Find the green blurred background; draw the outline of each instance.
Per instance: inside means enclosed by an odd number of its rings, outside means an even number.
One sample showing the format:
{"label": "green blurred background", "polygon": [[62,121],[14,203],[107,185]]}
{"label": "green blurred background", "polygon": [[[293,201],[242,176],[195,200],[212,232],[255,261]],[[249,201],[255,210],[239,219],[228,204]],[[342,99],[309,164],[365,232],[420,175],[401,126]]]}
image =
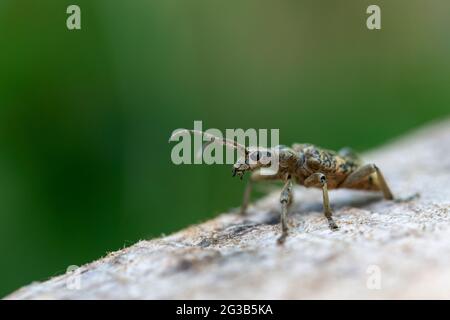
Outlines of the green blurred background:
{"label": "green blurred background", "polygon": [[[375,146],[431,120],[445,117],[450,111],[450,76],[449,1],[399,0],[395,1],[205,0],[139,0],[119,1],[97,0],[0,0],[0,296],[4,295],[25,284],[64,272],[69,265],[80,265],[134,242],[168,233],[213,216],[240,203],[244,183],[231,178],[229,166],[176,166],[171,163],[168,137],[175,128],[192,128],[194,120],[203,120],[204,128],[280,128],[281,143],[289,144],[295,141],[312,142],[332,149],[349,145],[361,151]],[[69,31],[66,27],[66,9],[69,4],[79,4],[82,12],[82,31]],[[369,31],[366,27],[366,7],[377,3],[382,9],[382,31]]]}

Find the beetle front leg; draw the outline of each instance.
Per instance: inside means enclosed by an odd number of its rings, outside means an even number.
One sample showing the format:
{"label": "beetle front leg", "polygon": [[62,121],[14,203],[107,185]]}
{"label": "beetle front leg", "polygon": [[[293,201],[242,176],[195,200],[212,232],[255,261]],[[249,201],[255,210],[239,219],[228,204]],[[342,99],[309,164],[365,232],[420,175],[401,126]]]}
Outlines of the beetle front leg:
{"label": "beetle front leg", "polygon": [[277,242],[279,245],[283,244],[288,234],[287,214],[289,205],[292,203],[292,184],[291,177],[289,176],[282,190],[280,195],[281,213],[280,223],[281,227],[282,235],[278,238]]}
{"label": "beetle front leg", "polygon": [[251,178],[248,181],[244,192],[242,204],[240,210],[240,215],[245,215],[246,213],[247,208],[250,201],[250,199],[252,188],[253,182]]}
{"label": "beetle front leg", "polygon": [[254,171],[249,178],[244,192],[240,213],[241,215],[245,215],[246,213],[247,208],[250,202],[251,194],[253,188],[254,182],[265,181],[272,181],[280,179],[281,178],[277,175],[263,175],[258,171]]}
{"label": "beetle front leg", "polygon": [[332,212],[329,201],[328,191],[327,180],[325,175],[321,173],[314,173],[307,178],[304,182],[305,187],[316,187],[320,186],[322,188],[323,198],[323,206],[324,214],[328,221],[329,226],[331,230],[335,230],[339,229],[332,217]]}

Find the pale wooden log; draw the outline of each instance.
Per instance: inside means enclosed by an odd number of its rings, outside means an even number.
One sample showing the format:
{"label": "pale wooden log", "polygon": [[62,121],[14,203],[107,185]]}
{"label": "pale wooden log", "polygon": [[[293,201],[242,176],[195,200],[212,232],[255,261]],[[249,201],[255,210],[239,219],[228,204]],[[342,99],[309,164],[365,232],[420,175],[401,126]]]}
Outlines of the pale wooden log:
{"label": "pale wooden log", "polygon": [[395,195],[402,197],[419,191],[421,198],[404,204],[381,200],[381,195],[344,190],[332,191],[329,196],[340,231],[331,232],[321,210],[321,191],[296,187],[291,223],[291,233],[283,247],[276,246],[276,238],[280,235],[278,193],[271,194],[249,207],[249,217],[243,218],[235,213],[225,213],[210,221],[189,227],[169,236],[140,242],[79,268],[79,289],[75,289],[77,272],[68,273],[41,283],[34,283],[8,295],[6,299],[160,299],[242,299],[366,298],[450,298],[450,121],[444,121],[417,131],[365,155],[366,161],[376,163],[382,170]]}

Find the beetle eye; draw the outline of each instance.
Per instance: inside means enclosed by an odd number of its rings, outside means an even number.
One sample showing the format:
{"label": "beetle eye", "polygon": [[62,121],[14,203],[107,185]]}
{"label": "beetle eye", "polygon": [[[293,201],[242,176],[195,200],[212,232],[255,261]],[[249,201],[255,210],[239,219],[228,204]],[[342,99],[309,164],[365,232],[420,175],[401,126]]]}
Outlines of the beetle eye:
{"label": "beetle eye", "polygon": [[261,155],[260,151],[256,151],[252,153],[251,153],[250,157],[252,161],[259,161],[261,157]]}
{"label": "beetle eye", "polygon": [[271,157],[271,153],[267,151],[262,151],[264,152],[258,151],[256,151],[251,154],[250,155],[250,159],[253,161],[260,161],[262,157]]}

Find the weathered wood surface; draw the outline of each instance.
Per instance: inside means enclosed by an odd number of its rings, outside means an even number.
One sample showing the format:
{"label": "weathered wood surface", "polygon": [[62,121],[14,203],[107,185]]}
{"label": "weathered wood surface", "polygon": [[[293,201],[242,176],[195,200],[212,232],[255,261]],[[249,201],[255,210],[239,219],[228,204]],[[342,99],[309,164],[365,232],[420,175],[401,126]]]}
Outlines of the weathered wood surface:
{"label": "weathered wood surface", "polygon": [[[70,272],[41,283],[34,283],[9,295],[7,299],[156,299],[161,298],[228,299],[379,298],[450,298],[450,120],[420,130],[366,155],[365,160],[379,164],[396,196],[406,196],[419,191],[420,198],[404,204],[381,200],[379,195],[344,190],[332,191],[330,195],[336,221],[340,227],[339,231],[331,232],[322,213],[320,190],[306,189],[299,187],[295,190],[295,202],[291,216],[291,233],[283,248],[277,246],[279,210],[278,193],[271,194],[249,208],[249,217],[243,218],[233,213],[225,213],[210,221],[193,226],[169,236],[140,242],[79,268],[77,272]],[[74,289],[78,277],[80,289]]]}

